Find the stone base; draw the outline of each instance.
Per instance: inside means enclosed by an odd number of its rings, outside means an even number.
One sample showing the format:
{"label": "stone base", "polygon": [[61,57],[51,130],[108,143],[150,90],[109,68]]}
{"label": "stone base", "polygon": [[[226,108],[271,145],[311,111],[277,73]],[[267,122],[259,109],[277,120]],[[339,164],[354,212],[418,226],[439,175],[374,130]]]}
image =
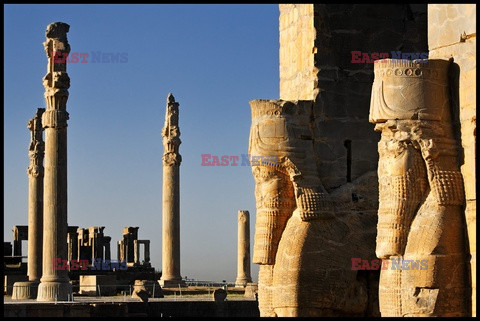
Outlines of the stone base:
{"label": "stone base", "polygon": [[235,282],[235,287],[245,287],[247,284],[252,282],[252,279],[250,278],[237,278]]}
{"label": "stone base", "polygon": [[28,282],[29,280],[27,275],[21,274],[15,274],[11,275],[4,275],[4,294],[8,295],[12,295],[13,291],[13,287],[16,282]]}
{"label": "stone base", "polygon": [[37,301],[43,302],[50,301],[70,301],[72,296],[72,285],[68,282],[41,282],[38,289]]}
{"label": "stone base", "polygon": [[115,275],[79,275],[79,294],[83,295],[92,296],[114,296],[116,293],[116,279]]}
{"label": "stone base", "polygon": [[13,286],[12,300],[17,300],[36,299],[37,297],[38,289],[40,282],[38,281],[29,281],[25,282],[15,282]]}
{"label": "stone base", "polygon": [[259,284],[251,282],[253,283],[248,283],[245,288],[244,296],[247,297],[252,298],[256,298],[258,294],[258,285]]}
{"label": "stone base", "polygon": [[187,287],[185,282],[183,279],[179,279],[175,280],[176,279],[170,280],[162,280],[162,279],[159,281],[162,288],[178,288],[179,286],[182,287]]}

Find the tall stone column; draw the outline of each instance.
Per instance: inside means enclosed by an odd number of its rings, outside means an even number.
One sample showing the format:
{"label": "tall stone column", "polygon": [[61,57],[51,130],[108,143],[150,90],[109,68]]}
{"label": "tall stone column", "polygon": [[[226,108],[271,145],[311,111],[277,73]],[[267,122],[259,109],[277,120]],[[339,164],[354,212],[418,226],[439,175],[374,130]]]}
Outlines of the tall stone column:
{"label": "tall stone column", "polygon": [[44,170],[43,165],[44,151],[43,130],[41,121],[42,115],[46,109],[38,108],[34,117],[28,122],[27,127],[31,133],[31,138],[28,155],[30,159],[30,163],[27,171],[29,179],[28,218],[28,255],[27,268],[28,282],[15,282],[11,299],[35,299],[37,296],[37,292],[42,272],[43,214],[43,182]]}
{"label": "tall stone column", "polygon": [[234,285],[244,287],[248,284],[246,283],[252,282],[250,270],[250,233],[249,212],[245,210],[238,210],[238,247],[237,270],[237,277]]}
{"label": "tall stone column", "polygon": [[179,145],[181,144],[180,133],[178,126],[178,108],[179,104],[175,101],[174,96],[170,93],[167,99],[167,103],[165,123],[162,133],[164,149],[163,160],[163,194],[162,217],[162,276],[160,282],[163,287],[177,287],[178,285],[185,286],[185,283],[180,275],[180,217],[179,168],[182,159],[179,153]]}
{"label": "tall stone column", "polygon": [[67,301],[72,293],[72,288],[69,282],[68,271],[55,269],[54,259],[67,260],[67,139],[67,121],[69,116],[66,110],[70,80],[66,70],[66,60],[61,58],[67,56],[70,51],[67,36],[69,25],[61,22],[55,22],[48,26],[46,32],[46,40],[43,44],[49,60],[47,73],[43,80],[43,84],[45,88],[46,110],[42,117],[42,122],[45,132],[45,156],[44,197],[43,273],[38,291],[37,301]]}

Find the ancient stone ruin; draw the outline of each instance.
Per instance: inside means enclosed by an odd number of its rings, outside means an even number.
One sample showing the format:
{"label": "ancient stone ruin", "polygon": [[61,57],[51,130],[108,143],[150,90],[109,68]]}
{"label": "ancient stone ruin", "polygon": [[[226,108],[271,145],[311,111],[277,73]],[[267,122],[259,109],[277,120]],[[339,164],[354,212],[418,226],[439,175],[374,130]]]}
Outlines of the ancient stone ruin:
{"label": "ancient stone ruin", "polygon": [[[122,240],[118,241],[118,251],[117,249],[118,257],[118,261],[125,261],[127,265],[132,267],[137,266],[150,266],[150,240],[138,240],[138,231],[139,227],[125,227],[123,230]],[[144,259],[142,263],[140,260],[141,253],[140,250],[140,246],[142,243],[144,246]]]}
{"label": "ancient stone ruin", "polygon": [[[471,142],[475,136],[472,99],[465,88],[471,88],[472,80],[472,43],[463,45],[476,36],[470,26],[472,21],[471,7],[463,5],[427,5],[420,5],[399,4],[386,6],[301,4],[280,4],[280,100],[251,100],[252,120],[249,143],[257,209],[253,261],[260,265],[258,291],[260,316],[459,316],[475,314],[475,303],[470,304],[470,283],[475,289],[475,276],[469,277],[468,267],[475,271],[475,234],[471,227],[475,220],[473,212],[475,195],[470,176],[475,172]],[[354,63],[353,52],[378,53],[400,50],[409,53],[425,53],[429,50],[437,57],[451,56],[460,61],[460,69],[446,59],[412,64],[378,63]],[[426,269],[384,267],[384,263],[425,262],[429,262]],[[448,97],[458,95],[458,71],[467,70],[460,79],[461,107]],[[449,13],[469,34],[440,19]],[[460,137],[464,149],[465,163],[460,170],[458,149]],[[377,124],[375,129],[383,134],[381,139],[372,129],[369,120]],[[450,37],[448,43],[441,38],[446,34]],[[465,239],[468,226],[469,249]],[[461,47],[470,50],[464,56]],[[464,16],[470,23],[459,22]],[[439,49],[457,43],[447,50]]]}
{"label": "ancient stone ruin", "polygon": [[[28,215],[28,257],[27,268],[28,282],[19,282],[14,284],[12,299],[36,299],[38,287],[42,273],[43,228],[43,183],[44,169],[43,164],[44,152],[43,129],[41,121],[45,109],[39,107],[34,117],[28,122],[27,126],[31,133],[31,137],[28,156],[29,154],[30,163],[27,172],[29,180]],[[15,240],[19,238],[14,237],[14,246],[15,252],[21,251],[21,241]]]}
{"label": "ancient stone ruin", "polygon": [[89,264],[93,264],[96,259],[107,260],[111,259],[110,245],[111,237],[104,235],[104,226],[92,226],[88,228],[78,228],[77,231],[77,258],[79,261],[84,259],[88,260]]}
{"label": "ancient stone ruin", "polygon": [[424,263],[424,268],[386,269],[381,271],[379,294],[381,316],[467,316],[467,259],[464,234],[462,206],[465,202],[464,182],[458,164],[458,146],[453,134],[449,94],[448,71],[451,63],[447,60],[430,60],[426,62],[396,62],[389,59],[375,64],[375,79],[372,90],[372,102],[370,112],[370,121],[375,124],[375,130],[383,133],[378,145],[379,159],[378,171],[379,183],[379,201],[376,254],[381,259]]}
{"label": "ancient stone ruin", "polygon": [[[261,316],[476,316],[476,193],[475,186],[476,100],[475,87],[476,65],[475,5],[431,4],[352,5],[340,4],[280,4],[280,98],[250,100],[251,120],[249,151],[255,184],[256,220],[252,261],[259,265],[258,306]],[[110,237],[105,235],[103,225],[84,228],[67,225],[67,102],[70,83],[65,60],[56,61],[55,57],[68,55],[70,48],[67,38],[68,24],[56,21],[47,27],[44,46],[48,59],[48,71],[44,79],[46,109],[39,108],[28,124],[31,135],[30,148],[28,226],[14,226],[13,263],[22,267],[22,241],[28,240],[28,282],[14,282],[12,299],[36,299],[40,301],[68,301],[73,291],[68,269],[53,266],[58,259],[71,268],[73,261],[86,260],[88,273],[79,276],[80,293],[99,295],[100,286],[109,287],[108,293],[115,296],[119,270],[100,271],[92,268],[96,260],[110,261]],[[178,120],[179,104],[169,93],[163,130],[162,276],[159,284],[164,287],[186,286],[180,274],[180,133]],[[117,244],[118,261],[126,262],[122,283],[134,285],[134,296],[146,302],[150,296],[162,296],[153,271],[150,262],[150,240],[138,240],[138,227],[123,228],[122,238]],[[255,295],[257,288],[250,275],[249,211],[238,211],[238,256],[236,285]],[[428,54],[428,61],[386,59],[374,62],[355,61],[353,52],[372,54],[393,51]],[[213,292],[214,301],[225,302],[227,293],[223,288]],[[4,244],[6,252],[12,252],[11,244]],[[144,246],[143,262],[140,248]]]}
{"label": "ancient stone ruin", "polygon": [[54,59],[55,53],[69,54],[70,46],[67,39],[67,34],[70,25],[60,22],[54,22],[47,27],[44,48],[48,58],[48,71],[43,80],[45,91],[46,109],[42,117],[42,123],[45,133],[45,141],[44,206],[43,214],[44,218],[43,231],[43,272],[38,291],[37,301],[67,301],[72,293],[72,289],[67,271],[53,269],[54,258],[67,259],[67,244],[66,240],[67,234],[67,122],[69,115],[66,109],[70,79],[66,70],[67,65],[66,60],[58,64]]}
{"label": "ancient stone ruin", "polygon": [[248,211],[244,210],[238,210],[238,232],[237,255],[237,276],[235,281],[235,285],[241,287],[245,287],[247,284],[252,282],[250,264],[250,216]]}
{"label": "ancient stone ruin", "polygon": [[165,122],[162,132],[164,151],[163,158],[163,184],[162,191],[163,195],[162,216],[162,276],[160,282],[162,287],[172,287],[185,286],[185,282],[180,275],[180,190],[179,169],[182,158],[179,152],[179,146],[181,143],[179,126],[178,128],[179,103],[175,101],[174,96],[170,93],[167,98],[167,102]]}

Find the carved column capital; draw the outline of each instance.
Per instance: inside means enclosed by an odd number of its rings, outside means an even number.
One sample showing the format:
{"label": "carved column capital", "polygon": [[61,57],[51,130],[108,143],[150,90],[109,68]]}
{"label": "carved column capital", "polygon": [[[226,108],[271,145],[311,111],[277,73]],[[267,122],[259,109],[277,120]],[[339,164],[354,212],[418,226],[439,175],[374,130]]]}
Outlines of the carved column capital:
{"label": "carved column capital", "polygon": [[67,121],[69,118],[69,113],[65,111],[53,109],[53,110],[46,110],[42,117],[42,124],[44,128],[62,128],[67,127]]}
{"label": "carved column capital", "polygon": [[43,165],[42,165],[44,156],[45,146],[42,135],[43,131],[42,124],[42,116],[45,111],[45,108],[38,108],[36,113],[34,117],[27,122],[27,127],[30,131],[31,135],[31,139],[28,154],[30,159],[30,163],[27,172],[29,176],[36,177],[43,177]]}
{"label": "carved column capital", "polygon": [[182,159],[179,153],[179,145],[181,144],[180,135],[180,131],[178,125],[178,112],[179,103],[175,102],[174,96],[170,93],[167,98],[166,114],[165,119],[165,124],[162,130],[163,144],[164,147],[163,164],[167,166],[179,166]]}
{"label": "carved column capital", "polygon": [[47,57],[49,58],[47,72],[43,79],[43,84],[45,88],[45,96],[47,111],[44,113],[42,121],[44,128],[62,128],[67,126],[68,114],[65,110],[69,94],[68,90],[70,86],[70,79],[67,73],[67,57],[70,51],[70,46],[67,39],[67,33],[69,30],[69,25],[61,22],[56,22],[48,25],[46,32],[46,40],[43,44]]}
{"label": "carved column capital", "polygon": [[164,154],[162,158],[163,164],[165,166],[180,166],[182,159],[181,155],[172,152],[168,152]]}

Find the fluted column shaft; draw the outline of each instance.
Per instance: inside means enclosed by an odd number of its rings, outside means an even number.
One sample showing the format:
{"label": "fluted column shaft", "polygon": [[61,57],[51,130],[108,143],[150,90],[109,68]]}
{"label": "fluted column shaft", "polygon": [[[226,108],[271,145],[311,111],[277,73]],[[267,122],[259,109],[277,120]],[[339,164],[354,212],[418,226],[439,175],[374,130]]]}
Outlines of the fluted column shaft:
{"label": "fluted column shaft", "polygon": [[237,277],[235,283],[236,286],[246,286],[248,282],[252,282],[250,270],[250,232],[249,215],[248,211],[239,210],[238,213],[238,247],[237,270]]}
{"label": "fluted column shaft", "polygon": [[37,299],[39,301],[64,301],[68,300],[72,292],[71,286],[69,282],[68,271],[55,269],[55,260],[67,260],[67,121],[69,116],[66,110],[66,103],[68,99],[68,89],[70,85],[70,80],[66,70],[66,61],[58,58],[69,54],[70,48],[66,35],[69,29],[69,24],[58,22],[48,25],[46,33],[47,40],[43,43],[49,60],[47,74],[44,78],[45,96],[47,107],[42,119],[42,123],[45,131],[45,164],[44,187],[44,223],[43,246],[43,273]]}
{"label": "fluted column shaft", "polygon": [[162,276],[160,282],[163,287],[174,287],[185,285],[180,274],[180,188],[179,169],[181,161],[181,156],[179,153],[180,137],[180,132],[178,126],[178,104],[175,100],[172,94],[168,95],[165,121],[165,125],[162,131],[164,149],[163,160],[162,215]]}

